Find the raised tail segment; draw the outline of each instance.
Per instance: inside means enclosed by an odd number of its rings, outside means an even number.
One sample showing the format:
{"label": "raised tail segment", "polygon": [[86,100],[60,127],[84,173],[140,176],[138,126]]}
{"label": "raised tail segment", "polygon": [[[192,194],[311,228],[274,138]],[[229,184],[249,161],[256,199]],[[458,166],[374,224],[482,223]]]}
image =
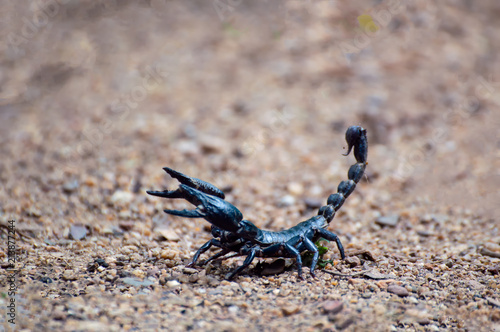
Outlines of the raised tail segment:
{"label": "raised tail segment", "polygon": [[354,147],[354,153],[357,163],[350,167],[348,173],[348,180],[341,181],[337,189],[338,192],[329,196],[327,201],[327,205],[320,208],[318,214],[324,216],[329,224],[333,219],[336,213],[344,203],[347,198],[354,190],[357,184],[363,176],[367,164],[368,144],[367,140],[366,129],[359,126],[350,126],[346,132],[346,140],[348,144],[348,150],[345,156],[349,155],[349,154]]}

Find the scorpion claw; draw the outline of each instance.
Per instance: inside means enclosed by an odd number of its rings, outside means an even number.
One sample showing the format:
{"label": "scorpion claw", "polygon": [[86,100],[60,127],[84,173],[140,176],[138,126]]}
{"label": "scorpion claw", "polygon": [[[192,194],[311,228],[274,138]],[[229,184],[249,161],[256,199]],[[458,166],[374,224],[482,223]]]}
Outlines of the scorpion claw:
{"label": "scorpion claw", "polygon": [[165,209],[164,212],[168,214],[182,217],[191,218],[202,218],[206,216],[200,211],[198,210],[186,210],[188,209],[180,210],[169,210]]}
{"label": "scorpion claw", "polygon": [[[195,214],[199,217],[203,217],[213,225],[223,230],[234,232],[238,230],[238,223],[243,219],[243,215],[235,206],[219,197],[207,194],[201,191],[183,184],[181,184],[180,189],[184,194],[186,199],[193,204],[198,206],[195,212],[184,210],[180,213],[186,213],[188,217],[191,216],[195,219]],[[167,212],[167,213],[174,214],[174,213]],[[172,210],[174,212],[178,211]]]}
{"label": "scorpion claw", "polygon": [[180,196],[178,191],[176,190],[166,190],[162,191],[146,191],[149,195],[161,197],[166,198],[182,198],[182,196]]}
{"label": "scorpion claw", "polygon": [[220,189],[209,183],[205,181],[196,178],[192,178],[184,174],[174,170],[168,167],[164,167],[163,170],[169,174],[172,177],[176,179],[183,184],[192,188],[198,189],[200,191],[210,195],[216,196],[223,199],[225,198],[225,194]]}

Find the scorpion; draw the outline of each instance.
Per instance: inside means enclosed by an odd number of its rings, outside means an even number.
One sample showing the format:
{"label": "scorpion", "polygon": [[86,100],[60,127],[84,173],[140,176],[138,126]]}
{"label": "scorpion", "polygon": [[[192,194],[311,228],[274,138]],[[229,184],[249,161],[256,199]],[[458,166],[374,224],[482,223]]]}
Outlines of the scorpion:
{"label": "scorpion", "polygon": [[[213,247],[222,249],[202,263],[203,265],[217,258],[225,259],[237,256],[247,256],[242,264],[227,275],[226,279],[230,280],[251,264],[255,257],[268,258],[285,257],[295,259],[299,279],[304,279],[302,275],[302,263],[301,252],[310,251],[313,255],[309,273],[315,278],[315,270],[319,257],[319,251],[315,244],[321,238],[335,242],[342,258],[345,259],[344,249],[338,236],[326,229],[348,196],[354,191],[357,184],[363,176],[367,163],[368,147],[366,129],[359,126],[352,126],[347,129],[345,137],[348,145],[346,156],[353,150],[356,161],[348,170],[348,180],[341,181],[335,193],[330,195],[325,206],[320,207],[317,215],[288,229],[280,231],[274,231],[262,230],[251,222],[243,218],[243,214],[232,204],[225,200],[224,192],[212,184],[199,179],[190,177],[167,167],[162,168],[172,177],[180,182],[178,189],[174,190],[154,191],[146,191],[150,195],[173,199],[184,199],[196,207],[194,210],[164,210],[166,214],[189,218],[202,218],[211,223],[211,233],[213,237],[198,249],[188,266],[195,266],[201,254]],[[226,256],[229,252],[234,254]]]}

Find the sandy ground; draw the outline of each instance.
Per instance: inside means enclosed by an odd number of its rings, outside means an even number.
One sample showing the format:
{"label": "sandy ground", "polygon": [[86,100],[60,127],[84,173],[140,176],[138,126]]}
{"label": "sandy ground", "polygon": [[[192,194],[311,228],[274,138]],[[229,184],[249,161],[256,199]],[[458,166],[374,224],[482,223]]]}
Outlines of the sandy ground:
{"label": "sandy ground", "polygon": [[[0,123],[0,208],[1,236],[0,313],[0,330],[122,331],[186,330],[209,331],[334,331],[500,331],[500,234],[499,230],[500,144],[500,4],[497,0],[471,1],[263,1],[226,0],[192,1],[64,1],[2,2],[1,20]],[[349,257],[343,262],[333,242],[324,258],[331,261],[315,280],[304,267],[305,281],[299,280],[292,260],[286,260],[284,272],[262,276],[257,262],[231,283],[223,277],[242,262],[241,257],[194,268],[185,267],[198,247],[211,238],[208,221],[166,216],[164,208],[185,208],[189,204],[147,196],[145,190],[174,188],[178,185],[161,170],[165,165],[215,184],[225,191],[228,199],[259,227],[271,230],[283,230],[311,217],[346,176],[354,157],[344,157],[344,131],[351,125],[361,125],[368,130],[369,152],[366,175],[328,228],[339,235]],[[7,253],[9,227],[15,225],[16,273],[11,272]],[[10,324],[7,305],[15,298],[15,325]],[[363,25],[356,19],[361,15],[370,15]]]}

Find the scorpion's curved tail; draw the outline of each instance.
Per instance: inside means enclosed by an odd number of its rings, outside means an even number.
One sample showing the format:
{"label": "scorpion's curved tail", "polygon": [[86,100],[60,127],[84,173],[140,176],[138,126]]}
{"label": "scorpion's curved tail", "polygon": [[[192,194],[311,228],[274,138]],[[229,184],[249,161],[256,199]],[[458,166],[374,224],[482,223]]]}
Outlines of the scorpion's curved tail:
{"label": "scorpion's curved tail", "polygon": [[337,188],[338,192],[329,196],[327,202],[327,204],[319,209],[318,215],[323,215],[329,224],[334,219],[335,214],[343,204],[348,196],[353,192],[357,184],[363,176],[367,164],[368,144],[367,140],[366,129],[359,126],[350,126],[346,132],[346,140],[348,144],[348,150],[345,156],[347,156],[354,147],[354,153],[357,163],[351,166],[348,172],[348,180],[341,181]]}

